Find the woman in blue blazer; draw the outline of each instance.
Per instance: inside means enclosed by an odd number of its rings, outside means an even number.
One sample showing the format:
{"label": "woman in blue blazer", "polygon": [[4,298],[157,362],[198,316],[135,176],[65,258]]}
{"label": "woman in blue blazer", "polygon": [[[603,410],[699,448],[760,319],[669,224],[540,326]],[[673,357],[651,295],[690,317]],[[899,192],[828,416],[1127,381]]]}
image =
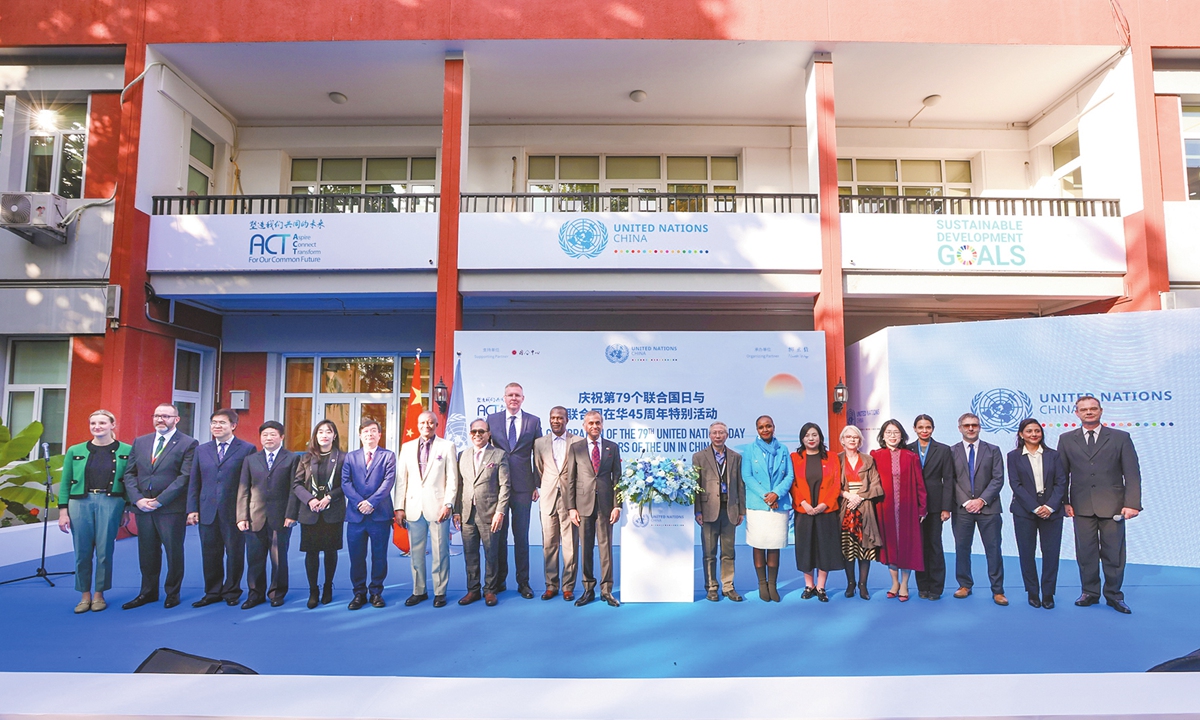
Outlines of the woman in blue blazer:
{"label": "woman in blue blazer", "polygon": [[781,602],[777,586],[780,550],[787,547],[790,509],[789,494],[795,477],[789,451],[774,435],[775,427],[772,417],[764,415],[756,420],[757,439],[743,452],[742,473],[746,494],[746,543],[752,547],[754,564],[759,583],[759,596],[762,601]]}
{"label": "woman in blue blazer", "polygon": [[[1038,420],[1030,418],[1020,422],[1016,448],[1007,455],[1008,478],[1014,496],[1010,505],[1024,583],[1030,606],[1053,609],[1062,536],[1063,506],[1067,484],[1066,472],[1058,452],[1045,446],[1042,426]],[[1035,556],[1039,535],[1043,559],[1040,586]]]}

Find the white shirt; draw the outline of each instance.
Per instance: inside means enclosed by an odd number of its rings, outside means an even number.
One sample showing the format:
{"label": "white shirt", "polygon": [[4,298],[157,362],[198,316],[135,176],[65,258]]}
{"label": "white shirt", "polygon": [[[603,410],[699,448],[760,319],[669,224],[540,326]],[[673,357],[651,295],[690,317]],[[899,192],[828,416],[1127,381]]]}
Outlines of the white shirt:
{"label": "white shirt", "polygon": [[[173,428],[166,433],[157,433],[163,440],[163,451],[165,452],[166,447],[170,442],[176,432],[176,428]],[[156,436],[152,450],[152,454],[157,447],[159,438]]]}
{"label": "white shirt", "polygon": [[1085,447],[1088,445],[1088,432],[1094,433],[1092,440],[1093,443],[1098,443],[1100,436],[1100,432],[1103,426],[1099,425],[1095,428],[1090,430],[1086,427],[1082,428],[1083,436]]}
{"label": "white shirt", "polygon": [[972,446],[976,446],[975,449],[976,459],[977,461],[980,449],[978,446],[981,441],[977,439],[976,441],[972,443],[964,440],[962,443],[963,449],[964,449],[965,457],[970,458],[970,449]]}
{"label": "white shirt", "polygon": [[522,415],[520,410],[515,415],[507,412],[504,423],[504,427],[505,439],[507,436],[510,420],[515,418],[515,434],[518,439],[520,437],[522,430]]}
{"label": "white shirt", "polygon": [[562,470],[567,444],[567,435],[565,432],[561,435],[552,436],[552,453],[556,468],[560,471]]}
{"label": "white shirt", "polygon": [[1029,451],[1028,446],[1023,446],[1022,454],[1028,457],[1030,462],[1034,478],[1036,490],[1040,494],[1044,492],[1043,465],[1043,449],[1039,446],[1037,450],[1033,452]]}

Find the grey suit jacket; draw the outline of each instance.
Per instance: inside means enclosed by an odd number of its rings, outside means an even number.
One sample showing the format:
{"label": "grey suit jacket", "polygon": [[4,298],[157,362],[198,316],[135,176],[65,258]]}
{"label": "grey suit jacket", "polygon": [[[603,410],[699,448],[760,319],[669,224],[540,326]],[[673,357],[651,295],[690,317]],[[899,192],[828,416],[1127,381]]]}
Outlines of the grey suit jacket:
{"label": "grey suit jacket", "polygon": [[157,434],[153,433],[139,437],[133,443],[123,480],[130,503],[135,504],[143,498],[155,498],[162,504],[155,512],[167,514],[186,512],[188,489],[194,455],[198,441],[177,430],[166,444],[157,462],[152,462],[153,450],[157,440]]}
{"label": "grey suit jacket", "polygon": [[559,504],[559,499],[565,496],[569,476],[569,459],[571,446],[582,441],[582,437],[566,432],[564,436],[567,442],[561,468],[557,467],[554,460],[552,443],[554,438],[552,434],[541,436],[534,441],[533,460],[534,468],[540,480],[539,499],[542,508],[547,511],[565,511],[565,504]]}
{"label": "grey suit jacket", "polygon": [[1068,476],[1067,502],[1076,514],[1086,516],[1113,517],[1126,507],[1141,511],[1141,484],[1139,460],[1130,435],[1124,431],[1102,426],[1091,449],[1087,447],[1083,429],[1071,430],[1060,437],[1057,449]]}
{"label": "grey suit jacket", "polygon": [[584,437],[581,442],[576,443],[569,448],[568,455],[569,472],[565,506],[567,510],[576,509],[581,516],[589,517],[598,512],[605,520],[617,503],[617,486],[622,470],[619,448],[614,442],[602,438],[600,448],[600,465],[598,473],[592,466],[588,440]]}
{"label": "grey suit jacket", "polygon": [[998,446],[979,440],[977,444],[975,467],[974,492],[972,490],[969,468],[968,457],[961,441],[951,446],[955,476],[955,495],[954,512],[965,512],[962,506],[969,500],[982,498],[985,504],[979,513],[984,514],[996,514],[1001,512],[1000,493],[1004,483],[1003,455]]}
{"label": "grey suit jacket", "polygon": [[299,499],[292,491],[292,485],[300,455],[281,448],[276,453],[274,464],[268,472],[265,449],[248,457],[243,461],[238,491],[236,516],[238,523],[248,521],[252,532],[259,532],[266,527],[275,530],[283,530],[285,519],[298,520]]}
{"label": "grey suit jacket", "polygon": [[479,513],[479,521],[490,523],[498,509],[503,513],[507,508],[511,493],[510,469],[507,455],[500,449],[488,446],[484,449],[480,464],[476,467],[475,458],[476,447],[471,446],[463,450],[459,458],[459,490],[454,509],[455,514],[461,515],[464,523],[476,522],[475,513]]}
{"label": "grey suit jacket", "polygon": [[[701,515],[704,522],[715,522],[720,514],[721,496],[720,490],[721,476],[713,451],[712,444],[693,455],[693,465],[699,469],[700,493],[696,494],[695,513]],[[730,522],[736,524],[745,513],[745,490],[741,472],[741,455],[726,445],[725,450],[725,476],[727,488],[727,515]]]}

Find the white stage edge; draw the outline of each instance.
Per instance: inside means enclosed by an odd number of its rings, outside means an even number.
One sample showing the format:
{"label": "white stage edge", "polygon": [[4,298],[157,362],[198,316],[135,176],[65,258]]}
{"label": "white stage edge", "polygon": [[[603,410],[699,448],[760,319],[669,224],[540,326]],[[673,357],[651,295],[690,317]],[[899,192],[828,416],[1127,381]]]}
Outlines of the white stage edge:
{"label": "white stage edge", "polygon": [[1177,673],[916,676],[904,677],[618,679],[562,679],[169,675],[22,673],[0,673],[0,718],[179,718],[428,719],[523,720],[706,720],[719,718],[869,720],[932,718],[1146,719],[1200,717],[1200,675]]}

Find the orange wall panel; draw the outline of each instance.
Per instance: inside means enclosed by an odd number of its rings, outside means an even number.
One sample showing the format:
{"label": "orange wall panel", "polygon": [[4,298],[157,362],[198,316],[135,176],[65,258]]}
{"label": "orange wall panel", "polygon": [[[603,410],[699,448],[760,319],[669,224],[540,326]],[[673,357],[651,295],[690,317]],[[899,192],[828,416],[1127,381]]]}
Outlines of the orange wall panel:
{"label": "orange wall panel", "polygon": [[228,405],[230,390],[248,390],[250,394],[250,410],[238,411],[239,423],[235,432],[237,437],[257,445],[259,438],[258,428],[265,420],[267,353],[223,353],[222,358],[222,367],[220,395],[222,407]]}
{"label": "orange wall panel", "polygon": [[86,157],[84,198],[107,198],[111,196],[117,183],[117,171],[121,114],[119,93],[92,93],[91,99]]}
{"label": "orange wall panel", "polygon": [[1181,98],[1177,96],[1155,96],[1155,104],[1162,187],[1164,201],[1186,201],[1188,196],[1184,150],[1181,121]]}
{"label": "orange wall panel", "polygon": [[[67,419],[66,438],[68,446],[89,440],[91,436],[88,427],[88,419],[91,413],[100,408],[100,391],[102,374],[104,341],[104,336],[75,336],[71,342],[72,354]],[[126,439],[126,434],[122,432],[125,428],[118,427],[117,434],[120,439]]]}

